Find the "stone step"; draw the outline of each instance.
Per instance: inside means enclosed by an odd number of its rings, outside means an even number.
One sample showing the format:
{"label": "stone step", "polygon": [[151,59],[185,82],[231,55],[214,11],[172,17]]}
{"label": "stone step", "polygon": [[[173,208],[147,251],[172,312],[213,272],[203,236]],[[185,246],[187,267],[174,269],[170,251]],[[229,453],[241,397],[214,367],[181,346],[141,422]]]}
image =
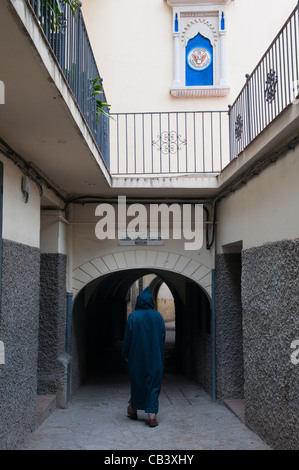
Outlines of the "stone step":
{"label": "stone step", "polygon": [[36,412],[36,425],[37,427],[41,425],[50,415],[56,408],[56,396],[54,395],[38,395],[37,397]]}
{"label": "stone step", "polygon": [[226,407],[238,417],[241,421],[241,422],[245,423],[245,403],[243,399],[233,399],[229,400],[225,400],[224,403]]}

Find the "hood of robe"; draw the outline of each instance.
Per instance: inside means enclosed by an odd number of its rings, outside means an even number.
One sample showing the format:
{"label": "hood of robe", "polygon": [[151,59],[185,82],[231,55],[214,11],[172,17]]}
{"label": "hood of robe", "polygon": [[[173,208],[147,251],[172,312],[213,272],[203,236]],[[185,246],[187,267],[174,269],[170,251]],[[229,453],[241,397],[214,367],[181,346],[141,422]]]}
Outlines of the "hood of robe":
{"label": "hood of robe", "polygon": [[151,293],[151,291],[149,287],[146,287],[139,295],[137,298],[135,308],[135,310],[146,309],[155,309],[153,299]]}

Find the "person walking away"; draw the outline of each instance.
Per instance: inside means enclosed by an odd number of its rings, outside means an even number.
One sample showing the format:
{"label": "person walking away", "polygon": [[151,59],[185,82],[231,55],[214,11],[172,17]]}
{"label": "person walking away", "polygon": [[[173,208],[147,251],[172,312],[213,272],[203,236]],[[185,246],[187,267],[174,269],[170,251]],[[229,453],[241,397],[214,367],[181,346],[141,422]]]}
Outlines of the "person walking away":
{"label": "person walking away", "polygon": [[147,286],[139,295],[136,300],[135,311],[131,312],[128,318],[125,330],[122,352],[122,356],[128,363],[128,371],[131,381],[131,396],[127,412],[129,417],[133,419],[138,419],[137,410],[144,410],[148,415],[148,423],[150,427],[154,427],[158,425],[157,416],[159,405],[158,399],[161,389],[164,361],[165,324],[161,314],[154,309],[154,304],[150,289]]}

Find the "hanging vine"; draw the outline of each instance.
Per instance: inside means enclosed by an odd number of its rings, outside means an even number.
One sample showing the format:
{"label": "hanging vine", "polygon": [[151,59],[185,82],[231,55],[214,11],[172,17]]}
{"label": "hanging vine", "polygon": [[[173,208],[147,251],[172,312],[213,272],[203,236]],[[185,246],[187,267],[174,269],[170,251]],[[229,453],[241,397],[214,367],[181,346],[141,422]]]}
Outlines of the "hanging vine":
{"label": "hanging vine", "polygon": [[100,115],[104,115],[106,117],[111,118],[111,117],[107,111],[109,110],[107,109],[110,105],[99,98],[103,93],[103,87],[101,82],[101,78],[95,78],[91,80],[93,86],[93,90],[92,95],[95,96],[96,110],[96,114],[97,122],[101,123],[99,119]]}

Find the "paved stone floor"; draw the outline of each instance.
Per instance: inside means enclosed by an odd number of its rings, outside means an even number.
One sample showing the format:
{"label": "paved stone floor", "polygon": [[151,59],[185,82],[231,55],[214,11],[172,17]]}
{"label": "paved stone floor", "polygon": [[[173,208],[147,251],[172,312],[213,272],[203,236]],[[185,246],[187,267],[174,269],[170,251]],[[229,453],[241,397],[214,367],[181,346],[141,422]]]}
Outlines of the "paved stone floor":
{"label": "paved stone floor", "polygon": [[178,375],[170,374],[164,376],[163,385],[160,397],[159,426],[155,428],[149,428],[146,423],[147,415],[143,412],[139,412],[139,421],[133,421],[126,417],[126,410],[130,387],[127,376],[123,374],[103,378],[95,383],[89,384],[80,388],[78,393],[74,395],[68,408],[63,410],[58,408],[37,429],[23,448],[27,450],[101,450],[223,450],[258,450],[269,449],[267,445],[244,425],[241,421],[222,404],[212,402],[210,397],[196,384]]}
{"label": "paved stone floor", "polygon": [[266,450],[271,449],[222,403],[213,403],[210,396],[203,391],[199,385],[174,372],[172,368],[171,345],[173,331],[167,332],[166,355],[166,367],[159,402],[158,427],[148,428],[146,413],[138,411],[139,421],[130,420],[126,415],[127,404],[130,394],[130,384],[126,371],[109,365],[106,373],[80,388],[78,392],[73,396],[67,409],[56,409],[36,430],[23,447],[24,450],[130,450],[243,450]]}

